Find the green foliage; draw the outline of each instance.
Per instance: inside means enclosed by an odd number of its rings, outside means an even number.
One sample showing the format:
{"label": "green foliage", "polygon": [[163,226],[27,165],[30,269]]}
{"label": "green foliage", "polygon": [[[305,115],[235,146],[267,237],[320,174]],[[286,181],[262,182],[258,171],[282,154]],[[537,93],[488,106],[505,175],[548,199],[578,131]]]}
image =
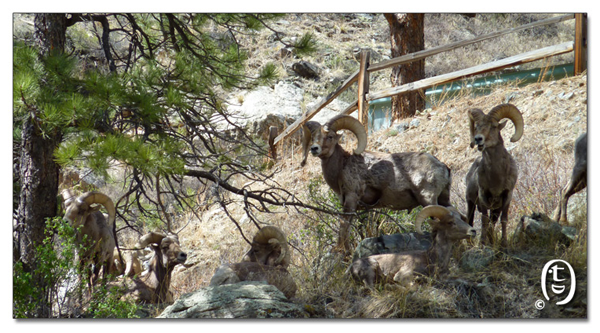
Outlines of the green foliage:
{"label": "green foliage", "polygon": [[[36,248],[35,268],[33,272],[25,271],[21,262],[13,263],[13,317],[18,318],[24,318],[33,317],[37,308],[50,306],[56,299],[58,289],[63,282],[68,280],[71,272],[78,274],[77,268],[73,265],[77,250],[80,250],[75,241],[75,234],[76,230],[59,218],[47,220],[44,242]],[[55,244],[54,233],[58,235],[61,243]],[[37,279],[43,279],[45,283],[38,283]],[[41,291],[38,286],[44,286]]]}
{"label": "green foliage", "polygon": [[109,287],[101,285],[95,289],[87,311],[88,316],[95,318],[138,318],[137,311],[141,308],[133,300],[129,301],[119,300],[124,291],[124,287],[116,286],[111,286]]}
{"label": "green foliage", "polygon": [[299,39],[298,39],[294,45],[295,50],[293,51],[300,56],[305,55],[309,55],[317,51],[317,45],[316,40],[314,34],[310,33],[306,33]]}
{"label": "green foliage", "polygon": [[[36,310],[40,307],[52,308],[54,312],[52,316],[60,316],[67,315],[74,310],[68,306],[67,299],[79,297],[85,287],[81,281],[86,281],[86,278],[81,278],[79,283],[73,279],[87,274],[81,271],[76,262],[76,254],[85,249],[75,241],[77,230],[61,218],[47,219],[44,241],[35,249],[36,256],[33,271],[26,271],[22,262],[13,263],[13,318],[30,318],[35,316]],[[86,311],[88,315],[97,318],[132,318],[138,308],[135,304],[119,300],[120,293],[109,292],[105,287],[99,287],[95,292]],[[43,286],[41,290],[39,286]]]}

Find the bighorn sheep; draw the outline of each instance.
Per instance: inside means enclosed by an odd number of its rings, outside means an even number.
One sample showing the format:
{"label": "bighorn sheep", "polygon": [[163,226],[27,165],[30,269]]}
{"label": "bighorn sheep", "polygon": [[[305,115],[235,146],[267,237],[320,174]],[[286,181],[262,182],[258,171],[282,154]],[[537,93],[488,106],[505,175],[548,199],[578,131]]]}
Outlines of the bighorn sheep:
{"label": "bighorn sheep", "polygon": [[441,274],[447,272],[451,256],[453,244],[462,239],[475,236],[476,231],[464,221],[464,217],[453,207],[445,207],[437,205],[425,207],[416,217],[415,224],[417,232],[422,234],[421,223],[430,217],[434,219],[429,222],[432,228],[432,246],[427,250],[419,250],[396,253],[379,254],[361,258],[354,261],[348,269],[354,278],[362,282],[368,287],[373,287],[374,283],[394,281],[404,285],[410,285],[415,274],[432,275],[436,273]]}
{"label": "bighorn sheep", "polygon": [[250,250],[243,257],[242,262],[257,262],[264,265],[273,266],[281,266],[285,268],[290,264],[290,252],[288,248],[287,240],[285,234],[278,228],[274,226],[264,226],[257,232],[253,238]]}
{"label": "bighorn sheep", "polygon": [[567,206],[570,196],[584,189],[587,185],[587,133],[584,133],[577,138],[575,142],[574,155],[575,165],[574,165],[570,181],[562,191],[560,200],[554,218],[558,222],[568,224],[567,213]]}
{"label": "bighorn sheep", "polygon": [[[81,267],[90,262],[93,264],[93,268],[88,285],[91,288],[99,276],[100,269],[103,268],[103,276],[106,277],[112,268],[113,262],[113,251],[115,247],[115,240],[112,229],[115,221],[116,213],[113,201],[109,197],[104,194],[96,192],[87,192],[77,197],[71,189],[65,189],[61,193],[65,210],[64,219],[70,223],[74,228],[82,227],[77,234],[76,239],[79,244],[83,245],[85,249],[83,253],[78,254]],[[95,204],[99,204],[104,206],[108,213],[108,217],[99,211],[99,206],[91,206]],[[84,234],[86,237],[84,242]]]}
{"label": "bighorn sheep", "polygon": [[[510,104],[500,104],[492,109],[486,116],[481,109],[469,109],[470,132],[472,149],[475,145],[482,154],[473,162],[466,176],[466,198],[468,206],[468,222],[472,227],[476,207],[482,213],[482,222],[481,239],[483,243],[493,243],[493,229],[501,213],[502,235],[501,247],[507,247],[507,230],[508,212],[513,190],[518,176],[518,169],[515,161],[505,148],[501,133],[507,122],[501,120],[507,118],[513,122],[515,130],[510,142],[517,142],[523,134],[524,123],[522,115],[518,108]],[[492,227],[489,226],[490,218],[487,211],[491,211],[491,217]]]}
{"label": "bighorn sheep", "polygon": [[236,283],[242,281],[264,281],[278,288],[288,298],[294,297],[297,289],[296,284],[286,268],[290,263],[290,255],[285,235],[279,228],[272,226],[265,226],[260,229],[254,237],[250,249],[244,256],[241,263],[225,264],[218,267],[210,281],[209,285],[213,286]]}
{"label": "bighorn sheep", "polygon": [[[327,184],[339,196],[344,212],[354,212],[359,207],[385,207],[396,210],[411,210],[418,206],[439,205],[450,206],[449,197],[451,181],[450,169],[431,154],[416,152],[407,152],[390,154],[366,151],[367,137],[364,127],[358,120],[350,116],[339,115],[329,120],[323,127],[318,122],[310,121],[303,126],[303,142],[304,156],[301,166],[305,164],[309,150],[312,155],[320,158],[323,176]],[[358,145],[352,154],[345,151],[338,143],[341,135],[336,132],[343,129],[347,129],[354,133],[358,140]],[[337,249],[345,252],[349,251],[349,229],[351,217],[341,223],[339,231]]]}
{"label": "bighorn sheep", "polygon": [[171,234],[167,235],[155,232],[150,232],[140,238],[139,242],[135,246],[136,249],[142,249],[149,244],[154,252],[154,256],[150,259],[148,271],[144,276],[131,279],[124,279],[123,282],[126,288],[123,298],[128,299],[133,299],[137,302],[142,303],[170,303],[174,302],[172,294],[169,289],[173,270],[177,264],[184,264],[187,258],[187,254],[181,250],[178,238],[176,234]]}

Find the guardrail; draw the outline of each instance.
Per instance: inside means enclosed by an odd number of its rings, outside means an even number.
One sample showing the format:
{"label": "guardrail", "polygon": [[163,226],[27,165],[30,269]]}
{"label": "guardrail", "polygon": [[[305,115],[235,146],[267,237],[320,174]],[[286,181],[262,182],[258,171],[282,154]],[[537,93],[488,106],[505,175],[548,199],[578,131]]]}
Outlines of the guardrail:
{"label": "guardrail", "polygon": [[[586,69],[587,63],[587,14],[580,13],[560,16],[534,22],[517,27],[503,30],[450,44],[401,56],[370,65],[370,54],[366,51],[361,51],[360,68],[346,79],[339,88],[329,94],[304,115],[285,129],[272,141],[271,150],[278,144],[290,136],[326,106],[354,83],[358,83],[358,98],[341,113],[348,114],[358,110],[358,118],[365,126],[368,134],[368,126],[367,115],[369,102],[375,100],[395,95],[400,95],[481,74],[570,52],[575,52],[574,74],[578,75]],[[445,74],[374,92],[369,92],[369,73],[380,70],[424,59],[430,56],[507,34],[530,28],[566,21],[576,19],[575,30],[575,40],[527,52],[496,61]]]}

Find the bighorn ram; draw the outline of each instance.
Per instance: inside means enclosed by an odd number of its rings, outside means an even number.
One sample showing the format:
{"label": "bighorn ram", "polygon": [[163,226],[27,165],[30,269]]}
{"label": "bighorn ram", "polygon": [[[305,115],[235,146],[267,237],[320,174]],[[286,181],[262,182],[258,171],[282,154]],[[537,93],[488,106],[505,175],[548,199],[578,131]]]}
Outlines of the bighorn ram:
{"label": "bighorn ram", "polygon": [[[304,157],[301,165],[305,165],[308,152],[321,159],[323,176],[327,184],[339,196],[344,212],[354,212],[359,207],[385,207],[397,210],[411,210],[418,206],[439,205],[450,206],[449,197],[451,178],[450,169],[431,154],[416,152],[407,152],[391,154],[365,151],[367,143],[367,136],[363,125],[356,119],[350,116],[339,115],[329,120],[324,126],[314,121],[307,122],[303,128],[303,141]],[[341,136],[337,131],[347,129],[354,133],[358,140],[358,145],[352,154],[345,151],[338,143]],[[337,248],[345,252],[349,251],[349,229],[351,217],[340,224]]]}
{"label": "bighorn ram", "polygon": [[570,181],[562,191],[561,199],[557,208],[554,219],[558,222],[564,223],[568,223],[567,214],[567,206],[570,196],[584,189],[587,185],[587,132],[578,137],[575,143],[574,153],[575,165],[574,165]]}
{"label": "bighorn ram", "polygon": [[453,207],[446,207],[435,205],[426,207],[417,215],[415,223],[417,232],[422,234],[421,223],[430,217],[434,219],[429,222],[432,228],[432,246],[427,250],[421,250],[373,255],[355,260],[349,268],[354,278],[362,282],[368,287],[373,287],[374,283],[394,281],[406,285],[410,285],[415,274],[432,275],[436,273],[445,273],[449,265],[453,244],[459,240],[474,236],[477,232],[464,221],[464,217]]}
{"label": "bighorn ram", "polygon": [[285,234],[278,228],[274,226],[264,226],[256,233],[251,244],[251,248],[245,255],[242,260],[242,262],[257,262],[264,265],[275,266],[281,266],[285,268],[290,264],[290,252],[288,248],[287,240]]}
{"label": "bighorn ram", "polygon": [[[82,267],[86,264],[91,262],[93,266],[92,274],[87,286],[91,287],[99,277],[99,273],[101,268],[103,269],[103,275],[105,278],[112,268],[113,262],[113,251],[115,247],[115,240],[112,229],[115,221],[116,213],[113,201],[109,197],[104,194],[96,192],[87,192],[77,197],[71,189],[65,189],[61,193],[65,210],[64,219],[76,228],[82,227],[77,234],[76,239],[79,244],[83,245],[85,249],[83,253],[79,253],[79,260]],[[108,217],[99,211],[99,206],[91,206],[95,204],[99,204],[104,206],[108,213]]]}
{"label": "bighorn ram", "polygon": [[[505,126],[508,121],[500,121],[506,118],[513,122],[515,130],[510,142],[517,142],[523,134],[524,123],[521,112],[512,104],[502,104],[495,107],[486,115],[479,109],[469,109],[471,148],[475,146],[483,153],[473,163],[466,177],[466,198],[468,206],[468,222],[472,227],[476,207],[482,213],[482,227],[481,236],[482,242],[493,243],[493,229],[501,213],[502,235],[501,246],[507,247],[507,230],[508,212],[513,190],[518,176],[518,169],[515,161],[506,149],[500,132]],[[491,211],[491,217],[492,227],[489,226],[490,218],[487,211]]]}
{"label": "bighorn ram", "polygon": [[170,303],[174,302],[172,294],[169,290],[173,270],[177,264],[183,264],[187,258],[187,254],[181,250],[178,237],[174,234],[166,235],[161,233],[151,232],[140,238],[139,242],[135,246],[136,249],[142,249],[150,244],[154,254],[150,261],[148,271],[144,276],[131,279],[123,279],[126,290],[123,298],[132,298],[140,303]]}
{"label": "bighorn ram", "polygon": [[264,281],[278,288],[288,298],[294,297],[297,289],[296,283],[286,269],[290,263],[290,254],[285,235],[279,228],[272,226],[265,226],[259,230],[253,239],[250,250],[246,253],[240,263],[227,264],[219,266],[210,281],[209,285],[213,286],[236,283],[242,281]]}

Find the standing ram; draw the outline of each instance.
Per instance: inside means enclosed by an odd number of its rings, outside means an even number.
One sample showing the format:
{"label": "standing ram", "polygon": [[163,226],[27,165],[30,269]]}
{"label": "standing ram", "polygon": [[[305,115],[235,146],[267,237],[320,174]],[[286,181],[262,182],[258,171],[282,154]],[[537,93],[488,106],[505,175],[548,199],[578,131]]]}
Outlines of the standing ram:
{"label": "standing ram", "polygon": [[230,264],[224,264],[217,268],[209,284],[211,286],[216,286],[226,284],[231,284],[243,281],[263,281],[276,287],[288,298],[294,297],[297,289],[297,285],[287,270],[290,263],[290,253],[285,234],[278,228],[274,226],[264,226],[256,234],[253,239],[250,250],[242,257],[242,262]]}
{"label": "standing ram", "polygon": [[[437,205],[450,206],[449,196],[451,183],[451,171],[446,165],[430,154],[417,152],[407,152],[390,154],[365,151],[367,143],[367,135],[363,125],[355,118],[345,115],[339,115],[329,120],[324,126],[314,121],[307,122],[303,128],[303,141],[304,157],[300,165],[305,165],[308,152],[321,159],[322,173],[327,184],[338,196],[345,212],[354,212],[360,207],[384,207],[396,210],[410,210],[419,206]],[[352,154],[347,152],[338,144],[341,134],[336,133],[343,129],[350,130],[357,137],[358,145]],[[337,249],[345,252],[349,252],[349,228],[352,217],[341,223],[339,231]]]}
{"label": "standing ram", "polygon": [[415,275],[426,275],[443,274],[447,272],[451,257],[453,244],[460,240],[475,236],[476,230],[464,221],[464,217],[453,207],[437,206],[426,206],[417,216],[415,222],[417,233],[422,234],[421,224],[431,216],[430,224],[432,229],[432,246],[427,250],[418,250],[395,253],[378,254],[360,258],[354,261],[348,269],[354,278],[362,282],[368,287],[373,287],[374,283],[383,282],[395,282],[405,285],[410,285]]}
{"label": "standing ram", "polygon": [[[511,104],[502,104],[493,108],[487,115],[477,108],[469,110],[471,149],[476,145],[481,154],[472,164],[466,176],[466,197],[468,208],[467,221],[472,227],[476,207],[482,215],[481,221],[482,225],[481,236],[482,243],[493,243],[494,226],[500,216],[502,227],[502,234],[501,247],[507,247],[507,231],[508,213],[513,191],[518,177],[518,168],[516,162],[506,149],[501,135],[501,131],[507,123],[506,119],[510,119],[516,128],[510,142],[517,142],[523,134],[524,123],[522,115],[518,108]],[[490,228],[490,219],[492,224]]]}
{"label": "standing ram", "polygon": [[[90,289],[99,276],[101,267],[105,278],[112,269],[113,261],[113,254],[116,244],[112,229],[115,221],[116,213],[113,201],[109,197],[104,194],[96,192],[87,192],[79,196],[75,196],[74,192],[69,189],[65,189],[62,193],[64,207],[66,211],[64,217],[75,229],[79,229],[76,236],[76,240],[84,249],[83,253],[78,253],[80,264],[83,270],[85,265],[91,263],[93,267],[91,276],[88,282]],[[99,211],[99,206],[92,206],[96,204],[103,205],[108,213],[107,217]]]}
{"label": "standing ram", "polygon": [[575,165],[574,165],[571,177],[569,182],[561,192],[561,198],[558,206],[556,210],[554,219],[558,222],[568,224],[567,213],[567,206],[570,196],[584,189],[587,185],[587,133],[584,133],[575,140],[574,155]]}

